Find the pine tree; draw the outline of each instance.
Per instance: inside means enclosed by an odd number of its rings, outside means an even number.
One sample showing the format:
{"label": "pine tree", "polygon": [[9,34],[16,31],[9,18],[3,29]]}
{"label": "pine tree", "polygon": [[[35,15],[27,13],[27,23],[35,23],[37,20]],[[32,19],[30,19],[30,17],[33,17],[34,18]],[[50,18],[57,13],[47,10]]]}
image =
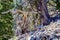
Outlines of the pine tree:
{"label": "pine tree", "polygon": [[[41,16],[40,15],[41,23],[41,24],[46,25],[50,23],[51,21],[50,15],[49,15],[47,7],[47,0],[34,0],[35,3],[34,4],[36,7],[37,11]],[[30,0],[30,4],[33,4],[32,0]]]}
{"label": "pine tree", "polygon": [[13,17],[12,19],[12,13],[9,12],[9,13],[4,14],[2,13],[14,7],[12,5],[13,1],[11,0],[0,0],[0,40],[7,40],[13,36],[13,32],[12,27],[13,29],[12,25],[13,27],[12,23],[13,25],[12,21]]}

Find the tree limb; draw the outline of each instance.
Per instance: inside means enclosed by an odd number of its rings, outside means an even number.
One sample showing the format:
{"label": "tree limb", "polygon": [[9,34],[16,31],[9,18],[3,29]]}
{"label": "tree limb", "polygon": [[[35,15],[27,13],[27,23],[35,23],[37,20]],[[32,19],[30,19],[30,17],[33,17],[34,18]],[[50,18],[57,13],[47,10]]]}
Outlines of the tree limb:
{"label": "tree limb", "polygon": [[16,13],[21,14],[27,14],[29,13],[21,10],[15,10],[11,9],[9,10],[1,13],[4,14],[9,13],[10,12],[14,14]]}

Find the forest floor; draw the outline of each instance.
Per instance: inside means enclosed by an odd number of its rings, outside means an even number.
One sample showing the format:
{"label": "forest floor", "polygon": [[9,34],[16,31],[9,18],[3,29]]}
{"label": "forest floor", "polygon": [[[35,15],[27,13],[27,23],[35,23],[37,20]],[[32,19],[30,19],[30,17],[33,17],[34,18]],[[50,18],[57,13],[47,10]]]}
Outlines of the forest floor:
{"label": "forest floor", "polygon": [[49,25],[43,26],[42,27],[42,28],[35,31],[32,31],[28,33],[22,34],[24,35],[14,36],[15,37],[10,40],[60,40],[60,14],[57,14],[53,16],[53,20]]}
{"label": "forest floor", "polygon": [[[46,40],[44,39],[48,40],[52,39],[57,40],[59,39],[60,40],[59,38],[60,36],[60,20],[59,20],[55,22],[51,22],[50,25],[45,26],[42,28],[41,29],[41,30],[36,31],[33,35],[29,35],[31,36],[27,39],[30,40],[34,40],[35,39],[40,40],[41,39],[42,40]],[[49,36],[49,37],[48,38],[48,36]],[[40,39],[39,38],[40,36]]]}
{"label": "forest floor", "polygon": [[55,40],[60,40],[60,20],[59,20],[55,22],[51,22],[49,25],[42,27],[43,28],[36,30],[38,31],[32,32],[34,33],[30,32],[29,34],[27,33],[26,33],[22,35],[20,35],[14,38],[13,40],[15,39],[16,40],[52,40],[50,39]]}

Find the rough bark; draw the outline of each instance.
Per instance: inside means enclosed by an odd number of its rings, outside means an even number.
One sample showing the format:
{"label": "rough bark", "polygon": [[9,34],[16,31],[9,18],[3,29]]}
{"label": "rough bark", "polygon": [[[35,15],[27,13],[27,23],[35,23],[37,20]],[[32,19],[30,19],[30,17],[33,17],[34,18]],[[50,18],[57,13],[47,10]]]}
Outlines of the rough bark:
{"label": "rough bark", "polygon": [[39,0],[37,6],[38,13],[40,11],[41,11],[40,16],[41,14],[41,23],[44,25],[46,25],[50,23],[50,16],[48,12],[47,5],[47,0]]}

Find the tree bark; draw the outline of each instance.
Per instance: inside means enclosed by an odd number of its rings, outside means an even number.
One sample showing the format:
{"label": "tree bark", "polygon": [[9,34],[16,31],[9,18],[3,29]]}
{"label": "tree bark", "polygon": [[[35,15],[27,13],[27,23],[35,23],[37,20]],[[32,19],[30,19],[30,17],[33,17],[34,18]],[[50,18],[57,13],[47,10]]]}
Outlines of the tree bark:
{"label": "tree bark", "polygon": [[50,21],[50,16],[48,12],[47,5],[47,0],[39,0],[37,5],[37,9],[39,13],[41,11],[40,15],[41,15],[40,19],[41,17],[41,22],[44,26],[45,25],[49,24],[51,20]]}

